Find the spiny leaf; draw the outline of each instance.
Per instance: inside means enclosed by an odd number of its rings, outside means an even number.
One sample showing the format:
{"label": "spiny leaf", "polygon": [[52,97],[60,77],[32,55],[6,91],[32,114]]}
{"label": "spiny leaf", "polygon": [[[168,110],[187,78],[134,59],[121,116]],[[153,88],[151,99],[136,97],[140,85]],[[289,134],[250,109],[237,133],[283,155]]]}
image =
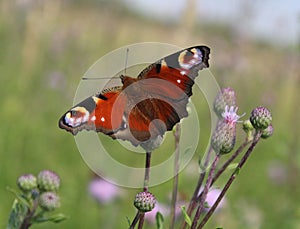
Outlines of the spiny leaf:
{"label": "spiny leaf", "polygon": [[23,204],[16,199],[15,199],[13,204],[11,212],[9,217],[7,229],[19,229],[22,224],[27,214],[28,210],[27,206]]}

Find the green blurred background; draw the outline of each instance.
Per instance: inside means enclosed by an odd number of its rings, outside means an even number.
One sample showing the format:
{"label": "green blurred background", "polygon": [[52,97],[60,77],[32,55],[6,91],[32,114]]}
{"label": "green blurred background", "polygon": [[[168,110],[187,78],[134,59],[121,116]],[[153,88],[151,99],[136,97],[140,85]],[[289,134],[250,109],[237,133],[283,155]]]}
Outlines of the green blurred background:
{"label": "green blurred background", "polygon": [[[185,1],[176,20],[170,18],[163,20],[139,12],[136,7],[122,1],[98,1],[94,0],[82,1],[58,1],[2,0],[0,4],[0,67],[1,71],[0,100],[0,153],[1,157],[0,172],[0,228],[5,227],[14,196],[6,190],[7,186],[16,187],[15,182],[18,176],[24,173],[37,173],[44,168],[56,171],[61,176],[62,186],[60,192],[62,203],[60,211],[68,215],[69,219],[61,224],[41,224],[32,228],[127,228],[127,217],[134,218],[135,210],[131,203],[138,190],[121,188],[122,196],[108,204],[101,204],[94,200],[88,192],[88,185],[93,176],[87,165],[83,161],[72,136],[58,128],[57,123],[61,115],[71,106],[76,89],[82,75],[98,58],[119,47],[138,42],[152,41],[169,43],[183,47],[199,44],[205,44],[212,48],[210,69],[222,88],[229,86],[236,90],[240,112],[249,114],[254,107],[260,105],[268,107],[273,115],[274,136],[260,143],[226,197],[227,201],[226,207],[217,213],[211,220],[207,228],[222,226],[226,228],[300,228],[300,197],[299,176],[300,162],[299,149],[300,75],[299,54],[300,44],[294,41],[285,43],[259,38],[250,33],[243,33],[248,29],[239,30],[234,25],[224,24],[219,20],[205,20],[205,16],[196,12],[194,4],[206,4],[203,2]],[[182,200],[187,200],[191,194],[197,178],[197,155],[194,161],[180,175],[180,195]],[[151,189],[161,203],[167,204],[170,198],[172,183],[168,182]],[[247,14],[247,8],[242,8],[245,12],[243,20],[235,22],[239,27],[256,15]],[[153,8],[161,11],[160,5],[155,1]],[[289,25],[278,24],[278,34],[282,27]],[[243,138],[243,133],[239,131],[239,143]],[[199,146],[199,155],[206,148]],[[216,186],[221,186],[225,180],[221,180]],[[159,152],[152,157],[161,157]],[[155,228],[148,224],[146,228]],[[115,147],[112,140],[111,147]]]}

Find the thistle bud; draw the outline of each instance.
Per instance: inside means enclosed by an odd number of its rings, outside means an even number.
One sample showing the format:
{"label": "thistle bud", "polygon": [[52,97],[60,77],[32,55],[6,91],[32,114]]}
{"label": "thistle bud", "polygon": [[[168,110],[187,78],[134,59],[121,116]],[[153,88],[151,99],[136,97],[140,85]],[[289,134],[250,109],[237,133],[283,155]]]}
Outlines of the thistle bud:
{"label": "thistle bud", "polygon": [[265,139],[269,137],[273,134],[273,127],[271,123],[266,129],[262,130],[262,133],[261,138]]}
{"label": "thistle bud", "polygon": [[231,106],[235,107],[236,105],[236,99],[235,92],[233,89],[229,88],[223,88],[218,94],[215,99],[214,104],[214,110],[216,114],[219,118],[222,118],[222,114],[225,110],[225,108],[226,106],[231,107]]}
{"label": "thistle bud", "polygon": [[27,192],[32,190],[37,187],[37,180],[35,176],[31,174],[27,174],[20,176],[17,181],[17,184],[19,188],[23,191]]}
{"label": "thistle bud", "polygon": [[58,189],[60,185],[60,180],[59,176],[55,173],[51,171],[47,170],[42,170],[38,175],[37,181],[38,185],[38,188],[42,191],[53,191],[58,190]]}
{"label": "thistle bud", "polygon": [[250,132],[254,130],[254,128],[251,123],[249,119],[247,121],[246,119],[243,123],[243,129],[246,133]]}
{"label": "thistle bud", "polygon": [[225,154],[230,153],[233,148],[235,144],[236,136],[236,124],[230,124],[223,120],[222,120],[220,121],[219,121],[213,134],[211,140],[211,145],[214,150],[216,153]]}
{"label": "thistle bud", "polygon": [[39,198],[39,206],[46,211],[52,211],[60,207],[60,199],[58,195],[54,192],[45,192],[41,194]]}
{"label": "thistle bud", "polygon": [[233,148],[235,144],[236,134],[236,124],[241,116],[237,115],[236,111],[237,112],[238,108],[236,107],[230,106],[232,107],[225,106],[225,110],[222,114],[222,119],[218,122],[215,130],[212,136],[211,141],[211,145],[214,150],[216,153],[225,154],[229,153]]}
{"label": "thistle bud", "polygon": [[258,130],[263,130],[265,129],[271,124],[272,118],[270,111],[267,108],[260,106],[252,110],[250,118],[250,120],[254,128]]}
{"label": "thistle bud", "polygon": [[152,193],[148,192],[141,192],[137,194],[134,201],[134,205],[138,210],[142,212],[146,212],[150,211],[154,208],[156,203],[156,199],[154,195]]}

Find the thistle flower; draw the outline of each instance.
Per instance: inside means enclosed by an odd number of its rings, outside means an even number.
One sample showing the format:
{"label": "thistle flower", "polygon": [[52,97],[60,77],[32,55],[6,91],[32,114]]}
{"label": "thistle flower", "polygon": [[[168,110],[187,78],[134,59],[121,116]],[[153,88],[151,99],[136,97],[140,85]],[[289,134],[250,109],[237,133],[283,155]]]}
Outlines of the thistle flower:
{"label": "thistle flower", "polygon": [[[205,211],[209,211],[210,209],[213,205],[219,196],[221,192],[221,190],[217,188],[211,188],[208,193],[205,202],[206,202],[206,206]],[[220,202],[216,209],[217,210],[224,208],[226,204],[226,200],[224,197]],[[199,196],[203,189],[203,188],[201,188],[198,194]]]}
{"label": "thistle flower", "polygon": [[236,100],[235,91],[231,88],[223,88],[218,94],[215,99],[214,104],[214,110],[216,114],[219,118],[222,118],[222,114],[225,110],[225,108],[226,106],[231,107],[235,107],[236,105]]}
{"label": "thistle flower", "polygon": [[37,187],[37,180],[35,176],[31,174],[25,174],[23,175],[22,175],[18,178],[17,183],[18,187],[23,191],[28,192],[26,191],[30,191]]}
{"label": "thistle flower", "polygon": [[37,181],[38,185],[38,188],[42,191],[53,191],[58,190],[58,189],[60,185],[60,179],[58,175],[56,173],[49,170],[42,170],[38,175]]}
{"label": "thistle flower", "polygon": [[60,207],[60,199],[58,195],[54,192],[45,192],[41,194],[39,198],[39,206],[46,211],[52,211]]}
{"label": "thistle flower", "polygon": [[[156,214],[159,212],[165,217],[169,215],[170,215],[170,207],[164,204],[158,203],[158,201],[155,205],[155,206],[152,211],[151,211],[146,214],[145,215],[145,221],[146,219],[149,223],[154,224],[155,224],[156,220]],[[180,215],[180,210],[179,213]],[[178,214],[178,211],[177,212]]]}
{"label": "thistle flower", "polygon": [[142,212],[146,212],[150,211],[154,208],[156,203],[156,199],[154,195],[152,193],[143,191],[137,194],[134,201],[134,205],[138,210]]}
{"label": "thistle flower", "polygon": [[212,136],[211,141],[211,145],[214,150],[216,153],[225,154],[229,153],[233,148],[235,144],[236,134],[236,124],[241,116],[237,115],[236,111],[237,112],[238,108],[231,107],[225,106],[225,110],[222,114],[223,119],[218,122],[215,130]]}
{"label": "thistle flower", "polygon": [[252,110],[250,118],[250,120],[254,128],[258,130],[263,130],[265,129],[271,124],[272,118],[270,111],[267,108],[260,106]]}
{"label": "thistle flower", "polygon": [[228,107],[230,106],[225,106],[225,109],[223,113],[222,112],[222,117],[224,120],[226,122],[231,125],[235,125],[242,116],[245,116],[243,115],[240,116],[236,113],[238,109],[238,107],[232,107],[234,106]]}
{"label": "thistle flower", "polygon": [[120,189],[116,186],[102,179],[98,178],[96,178],[91,181],[88,188],[90,195],[92,196],[101,203],[105,204],[110,202],[112,201],[120,195]]}

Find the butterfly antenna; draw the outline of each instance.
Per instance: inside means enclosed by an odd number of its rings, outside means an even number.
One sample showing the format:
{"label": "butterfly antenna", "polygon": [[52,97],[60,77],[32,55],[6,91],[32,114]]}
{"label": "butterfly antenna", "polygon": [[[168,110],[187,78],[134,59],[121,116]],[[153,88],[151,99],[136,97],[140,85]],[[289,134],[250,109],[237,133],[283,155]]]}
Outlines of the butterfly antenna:
{"label": "butterfly antenna", "polygon": [[125,76],[126,74],[126,73],[128,61],[129,48],[127,48],[126,51],[125,63],[124,74]]}

